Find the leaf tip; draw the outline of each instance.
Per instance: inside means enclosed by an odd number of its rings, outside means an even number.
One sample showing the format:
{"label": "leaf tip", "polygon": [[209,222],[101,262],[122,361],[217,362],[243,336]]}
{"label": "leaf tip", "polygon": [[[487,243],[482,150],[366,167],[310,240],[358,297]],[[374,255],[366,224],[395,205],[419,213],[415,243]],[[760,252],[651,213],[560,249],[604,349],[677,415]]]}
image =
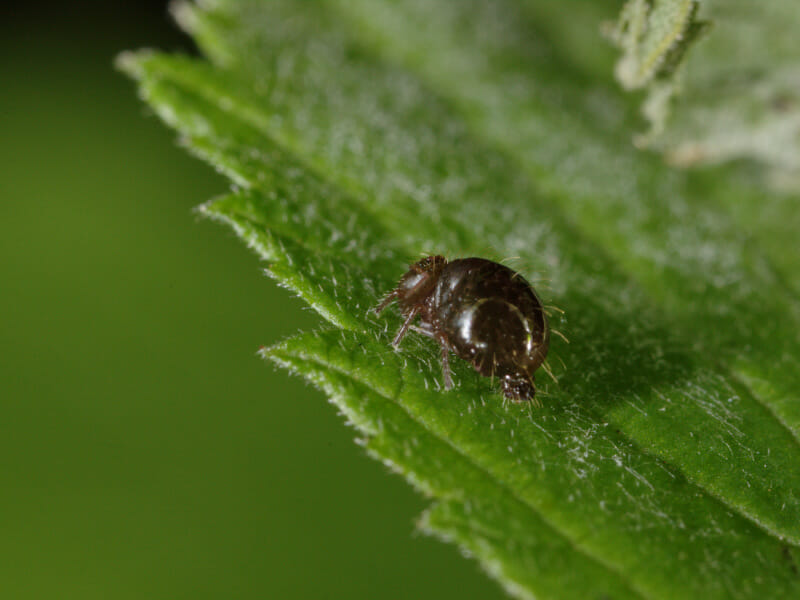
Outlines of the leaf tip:
{"label": "leaf tip", "polygon": [[174,20],[183,31],[190,34],[195,31],[197,24],[196,8],[189,0],[174,0],[169,3],[168,9],[170,14]]}
{"label": "leaf tip", "polygon": [[192,210],[192,212],[199,216],[206,218],[213,219],[219,216],[218,212],[215,208],[215,204],[220,199],[216,198],[213,198],[199,205],[195,206]]}
{"label": "leaf tip", "polygon": [[264,360],[271,360],[271,354],[272,348],[263,345],[258,348],[256,354]]}
{"label": "leaf tip", "polygon": [[264,345],[260,346],[256,354],[264,360],[272,362],[281,366],[286,366],[288,360],[292,358],[298,358],[298,350],[291,347],[291,342],[296,338],[290,338],[268,346]]}
{"label": "leaf tip", "polygon": [[145,59],[152,55],[154,51],[147,49],[133,51],[127,50],[118,54],[114,59],[113,64],[116,69],[126,74],[132,78],[138,80],[142,78],[144,73],[143,63]]}

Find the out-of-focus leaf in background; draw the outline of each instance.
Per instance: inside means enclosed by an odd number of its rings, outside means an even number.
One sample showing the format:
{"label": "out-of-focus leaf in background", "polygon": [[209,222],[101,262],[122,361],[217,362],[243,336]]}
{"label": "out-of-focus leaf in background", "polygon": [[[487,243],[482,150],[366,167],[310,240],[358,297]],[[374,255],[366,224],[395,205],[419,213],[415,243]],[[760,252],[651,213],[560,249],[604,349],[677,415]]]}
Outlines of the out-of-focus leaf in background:
{"label": "out-of-focus leaf in background", "polygon": [[767,180],[775,186],[797,191],[800,187],[800,55],[796,33],[800,27],[800,12],[793,0],[779,0],[765,4],[756,4],[742,0],[631,0],[625,6],[610,36],[622,49],[616,72],[618,80],[628,89],[645,89],[648,93],[642,109],[650,124],[649,132],[637,137],[639,144],[661,150],[671,163],[684,166],[715,163],[741,158],[755,159],[764,166]]}
{"label": "out-of-focus leaf in background", "polygon": [[[706,598],[792,597],[800,592],[797,562],[800,539],[800,453],[798,264],[782,255],[780,226],[765,218],[752,231],[744,227],[748,209],[735,208],[767,197],[777,223],[792,204],[761,191],[754,179],[728,168],[682,173],[631,147],[632,105],[610,81],[612,55],[598,36],[606,5],[593,3],[463,2],[329,0],[315,3],[218,0],[178,7],[177,15],[209,60],[147,52],[123,55],[119,65],[139,81],[142,96],[192,151],[223,171],[235,185],[232,193],[204,204],[201,212],[229,224],[268,264],[268,272],[318,310],[330,325],[266,349],[265,356],[303,375],[323,389],[364,436],[365,447],[433,499],[421,526],[463,546],[511,592],[521,597]],[[546,405],[535,413],[503,403],[491,383],[457,360],[455,390],[444,394],[435,345],[409,335],[399,353],[388,346],[399,317],[373,318],[368,311],[421,252],[520,258],[516,266],[567,314],[556,326],[565,328],[571,344],[555,339],[551,351],[559,383],[542,383]],[[694,5],[688,3],[681,28],[693,32]],[[635,41],[646,55],[653,54],[644,29]],[[643,5],[640,21],[662,13]],[[675,50],[658,67],[680,62]]]}

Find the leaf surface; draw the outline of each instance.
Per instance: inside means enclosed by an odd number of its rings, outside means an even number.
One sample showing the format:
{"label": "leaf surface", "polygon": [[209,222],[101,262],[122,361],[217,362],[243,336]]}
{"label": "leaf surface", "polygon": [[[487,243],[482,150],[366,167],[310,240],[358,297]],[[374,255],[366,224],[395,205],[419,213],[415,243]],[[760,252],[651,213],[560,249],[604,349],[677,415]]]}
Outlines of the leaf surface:
{"label": "leaf surface", "polygon": [[[145,52],[123,56],[121,66],[139,81],[144,98],[194,152],[231,177],[234,191],[203,206],[201,212],[227,223],[268,263],[268,273],[296,292],[330,322],[331,328],[285,341],[264,354],[310,379],[327,393],[364,435],[368,451],[402,474],[434,501],[421,524],[470,551],[509,591],[521,597],[714,598],[797,595],[800,587],[795,561],[800,534],[798,320],[793,263],[774,261],[776,249],[741,229],[742,213],[729,210],[723,196],[738,186],[727,169],[699,174],[677,174],[629,146],[630,104],[600,77],[602,57],[586,56],[582,36],[549,39],[559,12],[524,2],[329,1],[316,3],[220,0],[178,8],[179,21],[193,34],[210,61]],[[514,266],[567,315],[554,323],[571,341],[553,340],[550,361],[559,383],[537,376],[545,407],[535,410],[503,403],[491,381],[454,360],[455,391],[442,392],[438,351],[430,341],[409,334],[398,353],[388,345],[400,321],[395,311],[378,319],[368,312],[421,252],[518,258]],[[598,21],[579,11],[588,27]]]}

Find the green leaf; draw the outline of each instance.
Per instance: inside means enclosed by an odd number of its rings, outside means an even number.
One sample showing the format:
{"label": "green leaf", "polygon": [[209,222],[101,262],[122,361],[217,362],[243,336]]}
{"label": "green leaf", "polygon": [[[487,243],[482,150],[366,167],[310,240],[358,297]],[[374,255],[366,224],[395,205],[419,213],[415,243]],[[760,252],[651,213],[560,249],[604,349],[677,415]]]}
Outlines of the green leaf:
{"label": "green leaf", "polygon": [[[432,498],[420,526],[466,549],[515,596],[564,598],[789,597],[799,594],[800,491],[799,300],[800,266],[772,235],[793,218],[789,201],[758,189],[753,179],[729,169],[677,174],[627,144],[634,126],[629,104],[607,79],[612,59],[597,38],[604,6],[592,3],[464,2],[337,0],[314,2],[218,0],[179,7],[176,14],[210,60],[143,52],[121,56],[120,66],[139,81],[142,96],[192,151],[231,177],[233,191],[200,207],[202,213],[229,224],[268,264],[268,273],[298,293],[330,323],[328,328],[288,340],[263,353],[322,388],[363,435],[367,450]],[[554,337],[550,360],[559,382],[538,378],[544,405],[541,409],[505,404],[491,381],[455,359],[455,390],[443,392],[437,347],[411,333],[396,353],[389,343],[400,321],[396,312],[376,318],[369,311],[422,252],[457,256],[520,257],[514,266],[567,315],[554,323],[571,341]],[[735,208],[756,189],[775,214],[753,230],[744,227],[754,209]]]}

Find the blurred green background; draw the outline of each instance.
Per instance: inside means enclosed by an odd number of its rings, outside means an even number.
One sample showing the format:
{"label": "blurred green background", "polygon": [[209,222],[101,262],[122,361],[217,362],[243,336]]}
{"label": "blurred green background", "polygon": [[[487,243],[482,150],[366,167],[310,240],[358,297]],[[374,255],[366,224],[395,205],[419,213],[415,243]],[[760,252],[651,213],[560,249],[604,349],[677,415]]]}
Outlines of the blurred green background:
{"label": "blurred green background", "polygon": [[408,486],[365,455],[322,394],[257,359],[256,349],[318,322],[318,318],[262,274],[257,260],[227,229],[198,219],[190,209],[227,188],[222,178],[178,148],[172,135],[137,100],[133,84],[112,69],[117,52],[147,46],[194,53],[193,45],[170,23],[165,2],[7,3],[0,11],[0,194],[0,396],[0,598],[502,598],[502,592],[452,547],[413,533],[413,521],[426,504]]}

